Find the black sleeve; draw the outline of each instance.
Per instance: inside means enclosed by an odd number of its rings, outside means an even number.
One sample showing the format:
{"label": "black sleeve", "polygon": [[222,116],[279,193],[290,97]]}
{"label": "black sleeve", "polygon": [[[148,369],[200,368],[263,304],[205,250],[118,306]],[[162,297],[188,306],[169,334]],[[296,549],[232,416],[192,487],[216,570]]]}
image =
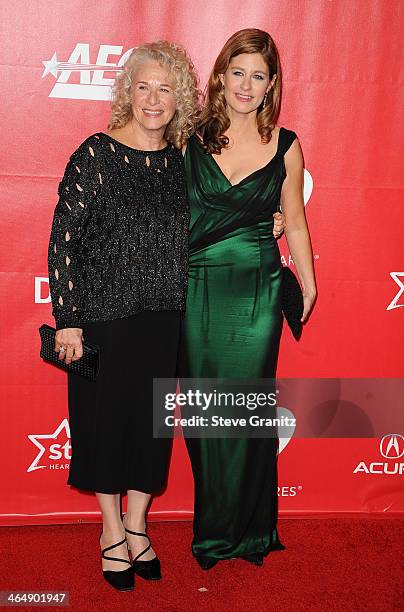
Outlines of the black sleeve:
{"label": "black sleeve", "polygon": [[64,175],[58,189],[59,199],[54,212],[48,252],[49,283],[52,302],[52,313],[55,319],[57,330],[69,327],[81,327],[80,312],[81,293],[79,268],[80,264],[78,255],[82,236],[87,221],[91,213],[99,185],[98,178],[96,148],[94,143],[89,138],[72,155],[66,167]]}

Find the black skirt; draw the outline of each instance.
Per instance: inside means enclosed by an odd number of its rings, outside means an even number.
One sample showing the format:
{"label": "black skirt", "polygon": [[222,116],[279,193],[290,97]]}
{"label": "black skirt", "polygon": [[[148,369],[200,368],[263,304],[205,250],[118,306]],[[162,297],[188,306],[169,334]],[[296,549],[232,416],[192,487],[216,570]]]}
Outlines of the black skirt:
{"label": "black skirt", "polygon": [[73,374],[68,375],[69,418],[71,433],[72,455],[67,483],[83,490],[114,494],[133,489],[149,493],[158,493],[164,485],[171,446],[171,439],[153,438],[153,378],[175,378],[180,329],[181,313],[177,311],[145,311],[133,316],[105,322],[93,322],[82,325],[85,341],[100,346],[100,373],[94,382]]}

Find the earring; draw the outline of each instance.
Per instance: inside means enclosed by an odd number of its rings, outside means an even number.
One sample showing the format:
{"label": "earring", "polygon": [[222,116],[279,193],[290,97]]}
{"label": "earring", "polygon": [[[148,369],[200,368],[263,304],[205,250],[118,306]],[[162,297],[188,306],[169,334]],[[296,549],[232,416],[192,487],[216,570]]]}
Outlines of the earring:
{"label": "earring", "polygon": [[266,106],[267,102],[268,92],[266,92],[263,99],[263,106]]}

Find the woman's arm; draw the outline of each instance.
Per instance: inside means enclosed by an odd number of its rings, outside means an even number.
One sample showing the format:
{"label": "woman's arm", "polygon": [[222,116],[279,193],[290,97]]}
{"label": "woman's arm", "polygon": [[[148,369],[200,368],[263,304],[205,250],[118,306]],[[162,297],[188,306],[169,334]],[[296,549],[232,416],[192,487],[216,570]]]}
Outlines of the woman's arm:
{"label": "woman's arm", "polygon": [[285,236],[303,289],[304,309],[302,321],[306,319],[314,304],[317,293],[314,271],[312,249],[305,215],[303,195],[303,157],[299,141],[296,139],[284,156],[287,176],[284,181],[281,194],[281,204],[285,217]]}
{"label": "woman's arm", "polygon": [[90,214],[91,205],[94,199],[94,180],[92,176],[94,169],[94,158],[90,151],[94,152],[94,148],[86,141],[71,157],[66,167],[64,175],[58,189],[59,199],[54,213],[48,251],[48,258],[49,280],[53,311],[57,329],[55,350],[59,350],[60,346],[67,347],[67,352],[59,354],[61,358],[66,358],[66,363],[79,358],[82,354],[82,333],[80,315],[81,288],[79,281],[79,248],[86,221]]}

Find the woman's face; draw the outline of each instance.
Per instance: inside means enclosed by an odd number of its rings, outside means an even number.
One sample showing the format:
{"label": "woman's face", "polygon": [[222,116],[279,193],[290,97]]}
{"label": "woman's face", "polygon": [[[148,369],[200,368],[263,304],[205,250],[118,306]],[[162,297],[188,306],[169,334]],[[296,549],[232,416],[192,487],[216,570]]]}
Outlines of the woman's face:
{"label": "woman's face", "polygon": [[143,130],[164,131],[166,126],[171,122],[176,110],[176,104],[174,91],[175,84],[168,71],[157,62],[153,61],[146,61],[138,66],[132,76],[132,103],[133,119]]}
{"label": "woman's face", "polygon": [[227,105],[232,110],[239,113],[249,113],[258,109],[263,100],[265,94],[270,88],[274,81],[270,81],[268,66],[260,53],[253,53],[251,54],[243,53],[232,58],[226,71],[220,78],[224,87],[224,93]]}

